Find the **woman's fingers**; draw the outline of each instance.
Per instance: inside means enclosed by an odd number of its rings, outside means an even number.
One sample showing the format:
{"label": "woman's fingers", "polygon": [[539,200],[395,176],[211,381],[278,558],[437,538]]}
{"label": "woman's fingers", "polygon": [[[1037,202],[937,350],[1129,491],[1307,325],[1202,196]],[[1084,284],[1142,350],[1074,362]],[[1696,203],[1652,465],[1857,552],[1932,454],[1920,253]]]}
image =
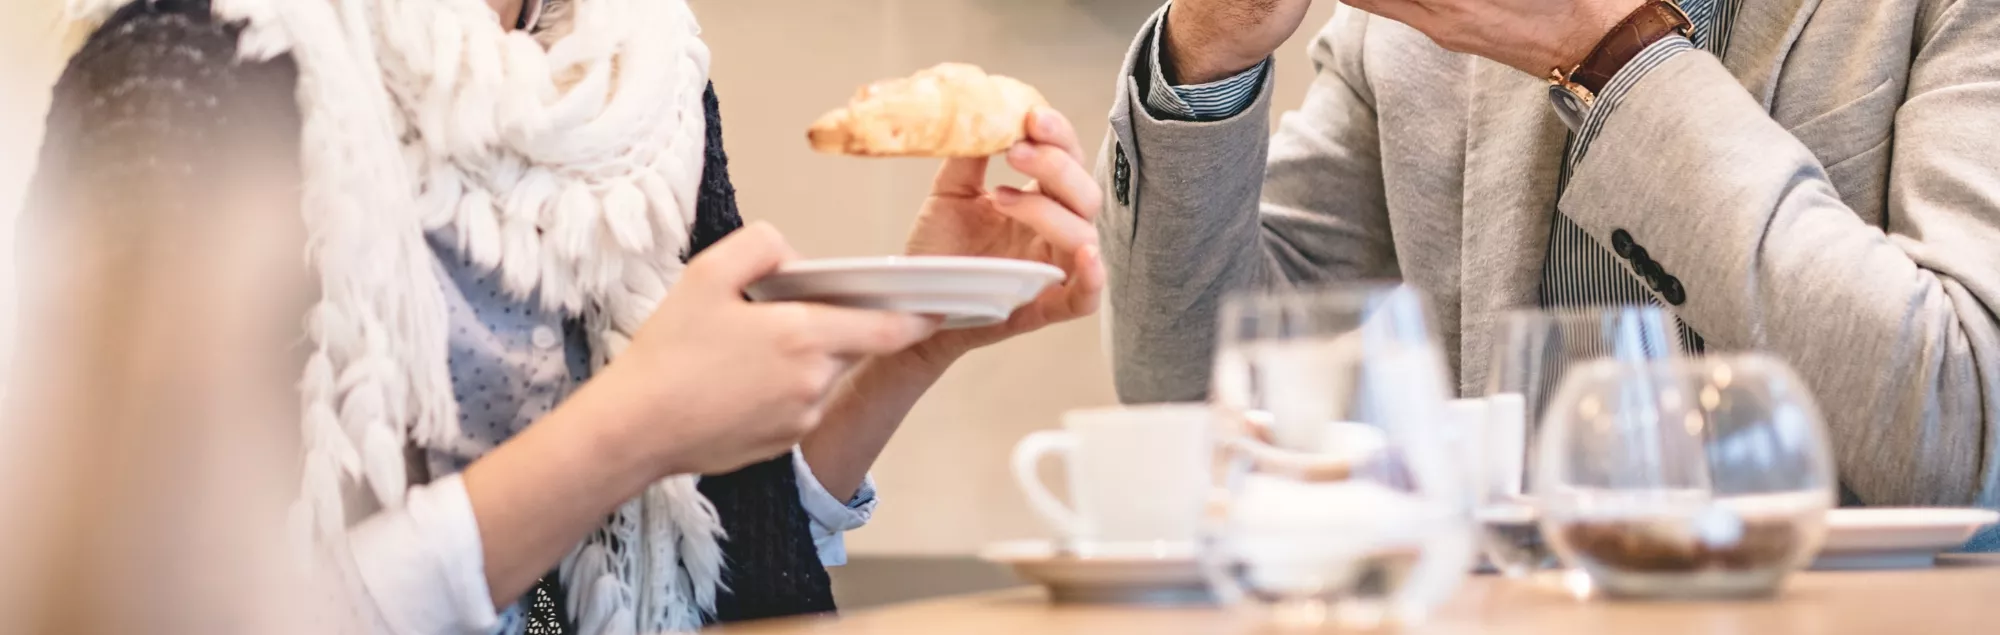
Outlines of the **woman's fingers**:
{"label": "woman's fingers", "polygon": [[1065,306],[1067,313],[1062,319],[1070,319],[1094,313],[1100,305],[1102,293],[1105,287],[1108,275],[1102,261],[1100,248],[1096,245],[1090,245],[1079,251],[1074,258],[1069,280],[1065,282]]}
{"label": "woman's fingers", "polygon": [[1044,290],[1032,303],[1019,309],[1009,320],[1009,328],[1022,331],[1038,329],[1045,325],[1067,321],[1094,313],[1099,308],[1107,277],[1097,246],[1089,246],[1066,258],[1069,277],[1061,284]]}
{"label": "woman's fingers", "polygon": [[758,221],[749,224],[731,233],[690,261],[684,280],[692,290],[729,297],[740,297],[743,288],[775,270],[785,262],[799,257],[775,227],[766,222]]}
{"label": "woman's fingers", "polygon": [[934,180],[933,195],[971,198],[979,196],[984,192],[986,171],[989,161],[987,157],[957,158],[946,159],[941,166]]}
{"label": "woman's fingers", "polygon": [[1028,138],[1037,143],[1056,146],[1067,154],[1078,164],[1084,163],[1086,158],[1073,126],[1063,115],[1051,108],[1038,108],[1031,112],[1028,124]]}
{"label": "woman's fingers", "polygon": [[927,338],[937,330],[940,321],[930,317],[886,311],[850,308],[815,304],[800,304],[796,310],[800,312],[798,329],[807,334],[820,350],[832,355],[882,355],[897,352]]}

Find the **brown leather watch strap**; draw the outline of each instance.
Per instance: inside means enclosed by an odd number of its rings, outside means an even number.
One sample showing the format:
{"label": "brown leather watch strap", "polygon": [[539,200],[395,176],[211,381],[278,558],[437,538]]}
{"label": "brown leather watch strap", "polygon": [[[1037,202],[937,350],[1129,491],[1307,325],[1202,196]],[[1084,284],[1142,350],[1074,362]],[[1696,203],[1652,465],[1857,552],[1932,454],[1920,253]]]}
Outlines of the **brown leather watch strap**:
{"label": "brown leather watch strap", "polygon": [[1612,76],[1647,47],[1671,34],[1689,35],[1693,25],[1685,13],[1673,0],[1648,0],[1611,29],[1583,61],[1570,73],[1569,80],[1588,89],[1594,94],[1601,92]]}

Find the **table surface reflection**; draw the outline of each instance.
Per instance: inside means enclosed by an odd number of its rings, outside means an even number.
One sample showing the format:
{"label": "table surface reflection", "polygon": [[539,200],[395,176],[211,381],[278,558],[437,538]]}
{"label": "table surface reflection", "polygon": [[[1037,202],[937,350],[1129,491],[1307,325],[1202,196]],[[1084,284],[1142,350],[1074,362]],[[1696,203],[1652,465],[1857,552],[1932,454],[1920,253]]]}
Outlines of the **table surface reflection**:
{"label": "table surface reflection", "polygon": [[[1932,569],[1884,571],[1806,572],[1794,575],[1778,597],[1764,600],[1692,602],[1580,601],[1550,586],[1476,575],[1428,624],[1394,631],[1415,634],[1548,635],[1558,633],[1637,635],[1694,634],[1746,635],[1841,634],[1930,635],[1960,633],[2000,633],[2000,555],[1946,556]],[[850,635],[925,633],[968,635],[1000,634],[1097,635],[1124,633],[1170,635],[1300,632],[1264,624],[1243,613],[1203,607],[1052,606],[1037,587],[1016,589],[883,607],[840,615],[746,623],[714,630],[735,635],[843,634]]]}

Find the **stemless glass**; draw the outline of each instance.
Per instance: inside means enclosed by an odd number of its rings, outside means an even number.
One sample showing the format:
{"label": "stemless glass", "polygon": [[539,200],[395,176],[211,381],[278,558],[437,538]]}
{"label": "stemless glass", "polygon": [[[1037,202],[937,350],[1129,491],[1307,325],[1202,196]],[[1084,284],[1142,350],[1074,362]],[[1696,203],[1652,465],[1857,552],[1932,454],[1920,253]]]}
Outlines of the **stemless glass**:
{"label": "stemless glass", "polygon": [[1204,523],[1203,560],[1218,598],[1227,603],[1268,608],[1280,621],[1315,623],[1332,616],[1349,625],[1368,626],[1386,619],[1418,622],[1455,590],[1474,558],[1466,496],[1438,429],[1447,393],[1445,367],[1416,293],[1406,287],[1360,286],[1321,290],[1237,295],[1224,308],[1211,397],[1234,429],[1224,430],[1218,448],[1225,492]]}
{"label": "stemless glass", "polygon": [[1597,362],[1572,371],[1548,406],[1533,485],[1540,506],[1544,533],[1565,561],[1586,571],[1596,585],[1614,597],[1740,597],[1774,593],[1788,573],[1810,561],[1824,538],[1826,511],[1836,503],[1836,480],[1824,423],[1805,384],[1784,364],[1770,357],[1747,355],[1664,361],[1642,365]]}
{"label": "stemless glass", "polygon": [[1535,505],[1523,486],[1531,469],[1533,440],[1546,405],[1567,370],[1598,358],[1638,364],[1680,356],[1682,342],[1670,314],[1656,307],[1608,306],[1553,310],[1528,310],[1505,313],[1499,323],[1487,388],[1488,419],[1481,432],[1479,461],[1474,469],[1475,511],[1482,550],[1493,566],[1509,577],[1520,578],[1539,570],[1558,568],[1559,563],[1541,533]]}

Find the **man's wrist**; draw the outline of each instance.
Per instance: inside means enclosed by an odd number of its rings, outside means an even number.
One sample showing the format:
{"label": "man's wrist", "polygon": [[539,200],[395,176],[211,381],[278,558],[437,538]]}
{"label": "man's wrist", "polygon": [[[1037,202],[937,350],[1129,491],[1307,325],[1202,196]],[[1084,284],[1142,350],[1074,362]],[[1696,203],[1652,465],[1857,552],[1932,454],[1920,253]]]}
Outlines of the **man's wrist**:
{"label": "man's wrist", "polygon": [[[1602,30],[1597,39],[1572,67],[1558,67],[1559,71],[1566,70],[1568,80],[1593,92],[1602,92],[1608,82],[1645,49],[1660,40],[1678,34],[1684,36],[1691,34],[1692,22],[1674,0],[1638,0],[1636,6],[1631,7]],[[1614,0],[1610,7],[1622,7],[1631,0]]]}
{"label": "man's wrist", "polygon": [[1557,66],[1566,69],[1582,64],[1612,32],[1617,25],[1649,0],[1605,0],[1601,2],[1581,2],[1576,15],[1575,28],[1571,29],[1571,35],[1557,47]]}
{"label": "man's wrist", "polygon": [[1270,53],[1233,52],[1205,35],[1204,29],[1192,24],[1182,24],[1178,17],[1186,13],[1169,10],[1165,16],[1159,48],[1163,65],[1162,74],[1174,85],[1184,86],[1210,83],[1234,76],[1261,63]]}

